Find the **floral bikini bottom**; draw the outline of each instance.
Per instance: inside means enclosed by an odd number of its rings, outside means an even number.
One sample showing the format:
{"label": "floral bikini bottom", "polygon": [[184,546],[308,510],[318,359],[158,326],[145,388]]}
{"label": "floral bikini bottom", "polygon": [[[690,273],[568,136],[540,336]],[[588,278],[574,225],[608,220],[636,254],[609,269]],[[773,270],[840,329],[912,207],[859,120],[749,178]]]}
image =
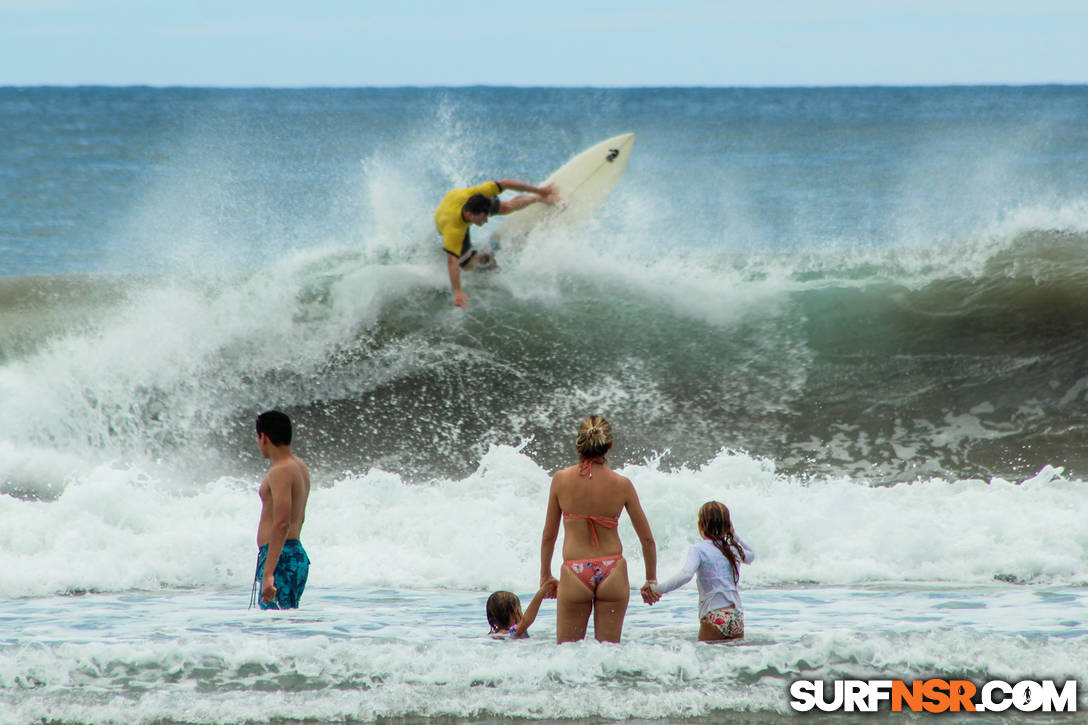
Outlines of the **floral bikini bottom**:
{"label": "floral bikini bottom", "polygon": [[624,558],[617,555],[602,558],[581,560],[567,560],[563,563],[581,580],[590,591],[596,592],[598,586]]}
{"label": "floral bikini bottom", "polygon": [[744,634],[743,612],[731,607],[724,607],[709,612],[701,618],[701,621],[718,629],[724,637],[731,639],[742,638]]}

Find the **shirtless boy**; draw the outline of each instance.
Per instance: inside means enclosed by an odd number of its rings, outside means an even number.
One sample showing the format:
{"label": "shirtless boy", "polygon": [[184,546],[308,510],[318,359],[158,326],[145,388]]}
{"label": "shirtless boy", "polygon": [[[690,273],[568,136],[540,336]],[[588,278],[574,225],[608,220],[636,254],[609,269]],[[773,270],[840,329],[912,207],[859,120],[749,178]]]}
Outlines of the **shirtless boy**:
{"label": "shirtless boy", "polygon": [[305,516],[305,509],[310,489],[310,476],[307,466],[291,449],[292,428],[287,414],[275,410],[262,413],[256,420],[257,442],[261,454],[272,462],[271,468],[258,489],[262,507],[257,533],[258,555],[251,607],[258,586],[261,592],[259,603],[260,609],[280,609],[297,608],[307,580],[309,560],[299,539]]}

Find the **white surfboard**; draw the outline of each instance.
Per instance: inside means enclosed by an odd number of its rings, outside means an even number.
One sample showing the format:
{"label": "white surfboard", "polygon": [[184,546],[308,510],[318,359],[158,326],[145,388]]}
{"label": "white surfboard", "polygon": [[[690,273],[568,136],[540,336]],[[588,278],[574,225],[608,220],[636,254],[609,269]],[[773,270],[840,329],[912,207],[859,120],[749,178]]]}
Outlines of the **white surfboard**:
{"label": "white surfboard", "polygon": [[561,202],[555,206],[539,203],[503,217],[501,227],[491,238],[505,244],[516,244],[528,237],[535,228],[554,225],[571,225],[587,220],[610,193],[625,169],[633,146],[634,133],[625,133],[605,140],[580,153],[561,167],[539,185],[553,184],[557,186]]}

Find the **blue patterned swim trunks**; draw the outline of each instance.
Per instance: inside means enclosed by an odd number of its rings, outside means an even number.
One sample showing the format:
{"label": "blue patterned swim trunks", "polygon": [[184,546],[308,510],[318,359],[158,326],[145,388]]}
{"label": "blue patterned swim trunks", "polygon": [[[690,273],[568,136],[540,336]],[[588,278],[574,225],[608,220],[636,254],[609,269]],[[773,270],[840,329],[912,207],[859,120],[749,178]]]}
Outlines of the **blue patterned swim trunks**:
{"label": "blue patterned swim trunks", "polygon": [[286,539],[279,557],[274,574],[274,583],[277,590],[275,600],[267,602],[260,600],[260,595],[265,564],[268,553],[268,544],[262,545],[259,549],[250,606],[258,602],[261,609],[288,609],[297,608],[307,581],[310,561],[299,539]]}

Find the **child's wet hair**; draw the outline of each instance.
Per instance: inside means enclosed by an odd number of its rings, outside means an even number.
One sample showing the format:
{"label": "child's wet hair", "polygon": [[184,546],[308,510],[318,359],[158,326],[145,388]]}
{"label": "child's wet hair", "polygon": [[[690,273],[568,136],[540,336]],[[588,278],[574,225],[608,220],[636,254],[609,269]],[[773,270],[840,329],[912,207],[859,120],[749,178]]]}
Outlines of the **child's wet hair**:
{"label": "child's wet hair", "polygon": [[700,527],[707,537],[713,540],[720,540],[732,535],[733,531],[729,509],[719,501],[708,501],[699,508],[698,521]]}
{"label": "child's wet hair", "polygon": [[725,505],[717,501],[708,501],[700,507],[698,515],[698,523],[701,533],[714,543],[715,545],[729,561],[734,574],[734,579],[739,579],[739,572],[738,557],[743,558],[742,548],[737,544],[729,510]]}
{"label": "child's wet hair", "polygon": [[581,458],[592,459],[605,455],[611,447],[613,440],[612,425],[601,415],[592,415],[583,420],[579,429],[576,441],[576,448]]}
{"label": "child's wet hair", "polygon": [[489,596],[485,607],[487,619],[492,631],[510,627],[513,623],[514,616],[520,605],[520,600],[514,593],[507,591],[496,591]]}

